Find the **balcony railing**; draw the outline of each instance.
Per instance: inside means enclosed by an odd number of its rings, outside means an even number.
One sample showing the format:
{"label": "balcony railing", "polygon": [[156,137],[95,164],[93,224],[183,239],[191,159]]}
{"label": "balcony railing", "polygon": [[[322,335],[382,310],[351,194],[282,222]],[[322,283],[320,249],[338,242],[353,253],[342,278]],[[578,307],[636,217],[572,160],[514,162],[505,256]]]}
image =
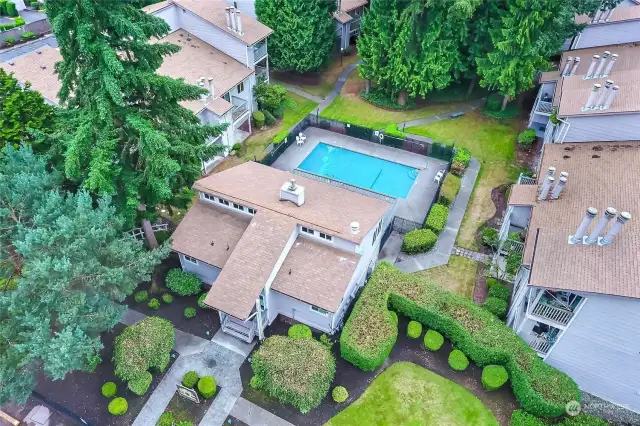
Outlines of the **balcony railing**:
{"label": "balcony railing", "polygon": [[524,250],[524,244],[525,243],[508,238],[503,242],[502,249],[508,252],[512,252],[512,251],[523,254]]}
{"label": "balcony railing", "polygon": [[232,97],[232,102],[233,106],[232,111],[232,117],[234,121],[241,117],[243,115],[248,111],[248,105],[247,101],[241,98],[236,97]]}
{"label": "balcony railing", "polygon": [[262,78],[267,81],[268,81],[268,77],[267,68],[265,67],[260,66],[256,65],[255,68],[255,72],[256,76],[258,79]]}
{"label": "balcony railing", "polygon": [[574,314],[574,312],[564,309],[552,306],[545,303],[538,302],[534,307],[532,311],[532,314],[555,322],[562,325],[567,326]]}
{"label": "balcony railing", "polygon": [[552,102],[548,102],[540,100],[541,101],[538,101],[535,108],[535,112],[538,114],[545,115],[552,115],[554,111],[554,108]]}
{"label": "balcony railing", "polygon": [[528,185],[537,185],[537,180],[533,178],[525,176],[521,173],[518,179],[517,184]]}
{"label": "balcony railing", "polygon": [[258,62],[264,58],[267,54],[267,46],[266,41],[263,41],[253,46],[254,60],[254,64]]}
{"label": "balcony railing", "polygon": [[358,18],[354,18],[350,23],[350,32],[352,33],[359,30],[361,26],[361,19],[359,16]]}
{"label": "balcony railing", "polygon": [[540,338],[536,338],[532,339],[528,342],[531,348],[538,352],[539,353],[545,355],[548,353],[551,348],[551,343],[544,339]]}

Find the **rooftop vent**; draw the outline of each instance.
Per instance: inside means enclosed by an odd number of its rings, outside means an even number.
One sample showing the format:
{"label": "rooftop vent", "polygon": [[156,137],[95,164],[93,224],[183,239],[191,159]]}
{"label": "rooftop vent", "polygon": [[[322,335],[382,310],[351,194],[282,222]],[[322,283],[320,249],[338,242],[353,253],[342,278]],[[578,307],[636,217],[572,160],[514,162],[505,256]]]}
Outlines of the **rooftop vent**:
{"label": "rooftop vent", "polygon": [[568,179],[568,173],[564,172],[562,172],[560,176],[559,181],[554,187],[550,198],[555,200],[559,198],[566,185],[566,183]]}
{"label": "rooftop vent", "polygon": [[593,56],[592,61],[590,65],[586,75],[585,75],[584,79],[588,79],[592,78],[594,73],[597,62],[600,58],[600,56],[596,54],[594,55]]}
{"label": "rooftop vent", "polygon": [[280,191],[280,201],[290,201],[298,206],[302,206],[305,201],[305,194],[304,187],[297,185],[295,179],[291,178],[290,181],[286,182],[281,186]]}
{"label": "rooftop vent", "polygon": [[574,235],[569,236],[569,244],[583,244],[583,238],[591,222],[598,212],[596,208],[590,206],[587,210],[586,214]]}
{"label": "rooftop vent", "polygon": [[631,218],[631,214],[627,212],[621,212],[617,218],[616,222],[607,233],[605,236],[598,239],[598,245],[607,245],[611,244],[615,236],[620,230],[626,222],[628,222]]}
{"label": "rooftop vent", "polygon": [[612,207],[608,207],[598,223],[589,236],[584,238],[583,243],[589,245],[597,243],[599,237],[601,233],[605,228],[611,219],[615,217],[617,213],[616,209]]}
{"label": "rooftop vent", "polygon": [[592,110],[601,88],[601,85],[596,83],[597,84],[594,84],[591,92],[587,102],[583,108],[582,107],[582,111]]}
{"label": "rooftop vent", "polygon": [[619,55],[615,54],[612,54],[609,63],[608,63],[604,72],[602,75],[602,77],[607,77],[610,73],[617,60]]}
{"label": "rooftop vent", "polygon": [[360,226],[359,222],[354,222],[356,221],[352,222],[351,222],[350,226],[351,230],[351,233],[355,235],[360,233]]}
{"label": "rooftop vent", "polygon": [[565,65],[562,71],[562,76],[566,76],[568,75],[574,60],[574,58],[573,56],[569,56]]}
{"label": "rooftop vent", "polygon": [[597,109],[603,107],[606,97],[608,93],[612,87],[614,82],[611,80],[606,80],[605,86],[602,91],[595,104],[595,108]]}

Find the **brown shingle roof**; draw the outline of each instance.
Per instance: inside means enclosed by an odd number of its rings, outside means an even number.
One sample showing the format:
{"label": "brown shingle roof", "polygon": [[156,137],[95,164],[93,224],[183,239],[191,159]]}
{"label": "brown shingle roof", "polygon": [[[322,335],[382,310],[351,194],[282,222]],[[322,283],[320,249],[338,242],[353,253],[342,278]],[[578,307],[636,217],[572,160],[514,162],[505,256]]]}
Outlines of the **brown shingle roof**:
{"label": "brown shingle roof", "polygon": [[205,299],[206,304],[216,309],[243,320],[248,317],[255,306],[255,302],[273,270],[289,239],[296,228],[296,221],[280,214],[265,209],[257,212],[216,280],[213,284]]}
{"label": "brown shingle roof", "polygon": [[368,0],[341,0],[340,5],[340,11],[343,12],[348,12],[358,7],[368,4]]}
{"label": "brown shingle roof", "polygon": [[[605,142],[601,143],[552,144],[545,145],[541,168],[546,171],[549,166],[557,167],[557,173],[564,171],[569,172],[569,179],[560,200],[534,201],[523,262],[532,268],[530,283],[537,286],[640,298],[640,286],[638,280],[640,267],[640,188],[629,173],[640,166],[640,142]],[[598,246],[568,245],[568,237],[574,233],[590,206],[598,208],[599,214],[593,221],[589,230],[593,228],[607,207],[611,206],[621,211],[629,211],[633,217],[620,232],[611,245],[602,247]]]}
{"label": "brown shingle roof", "polygon": [[314,242],[300,235],[294,243],[270,288],[274,290],[331,312],[336,312],[339,308],[346,290],[354,273],[360,257],[356,254],[342,251],[324,244]]}
{"label": "brown shingle roof", "polygon": [[[325,184],[254,162],[248,162],[201,179],[194,184],[194,189],[218,195],[260,209],[267,209],[294,218],[300,223],[309,225],[319,230],[359,244],[369,230],[377,224],[391,206],[390,203]],[[278,200],[280,187],[291,178],[295,178],[298,185],[305,187],[305,203],[299,207],[290,202]],[[360,233],[355,235],[351,233],[350,224],[355,221],[360,223]]]}
{"label": "brown shingle roof", "polygon": [[586,15],[577,16],[575,20],[577,24],[581,24],[586,23],[590,25],[599,25],[636,20],[640,20],[640,7],[636,6],[631,6],[629,7],[616,7],[613,12],[611,18],[606,22],[597,22],[593,23],[591,22],[593,18]]}
{"label": "brown shingle roof", "polygon": [[535,185],[513,185],[511,188],[510,194],[508,202],[509,205],[533,205],[536,199],[537,195],[538,187]]}
{"label": "brown shingle roof", "polygon": [[62,60],[61,56],[58,49],[48,46],[43,47],[29,54],[15,58],[0,65],[7,72],[13,72],[16,79],[21,83],[30,82],[33,89],[41,93],[43,97],[53,103],[58,103],[57,94],[61,86],[54,69],[55,63]]}
{"label": "brown shingle roof", "polygon": [[339,22],[342,24],[349,22],[354,18],[346,12],[338,11],[334,13],[334,18]]}
{"label": "brown shingle roof", "polygon": [[171,5],[171,2],[168,0],[164,0],[166,1],[162,1],[143,7],[142,10],[146,13],[152,13],[165,8]]}
{"label": "brown shingle roof", "polygon": [[196,202],[185,215],[172,235],[172,249],[219,268],[223,268],[249,224],[251,218],[227,213],[217,209],[204,203]]}
{"label": "brown shingle roof", "polygon": [[219,0],[169,0],[182,8],[192,12],[230,35],[248,45],[252,45],[265,38],[274,31],[247,14],[241,14],[243,33],[242,35],[227,28],[225,7],[229,7],[226,2]]}

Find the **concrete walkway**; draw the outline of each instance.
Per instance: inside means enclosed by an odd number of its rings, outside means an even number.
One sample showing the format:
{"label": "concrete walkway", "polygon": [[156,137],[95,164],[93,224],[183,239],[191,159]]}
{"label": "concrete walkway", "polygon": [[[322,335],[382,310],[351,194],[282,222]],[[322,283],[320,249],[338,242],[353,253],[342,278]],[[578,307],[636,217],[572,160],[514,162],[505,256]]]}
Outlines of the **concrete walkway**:
{"label": "concrete walkway", "polygon": [[278,84],[286,88],[287,90],[297,94],[305,98],[315,102],[319,104],[323,102],[324,100],[323,98],[315,95],[313,95],[303,90],[298,87],[291,85],[291,84],[278,81],[277,84]]}
{"label": "concrete walkway", "polygon": [[241,397],[237,399],[237,400],[231,411],[231,415],[237,419],[251,426],[294,426],[293,424],[269,412],[247,400]]}
{"label": "concrete walkway", "polygon": [[[439,121],[451,118],[452,116],[461,112],[466,113],[471,112],[481,107],[483,107],[486,101],[486,100],[482,98],[465,102],[459,107],[457,111],[439,115],[412,120],[404,122],[398,124],[398,128],[403,129],[410,127]],[[412,135],[413,139],[416,137]]]}
{"label": "concrete walkway", "polygon": [[444,229],[440,234],[436,245],[430,252],[418,255],[409,255],[401,254],[398,258],[395,265],[397,268],[404,272],[410,273],[448,264],[450,256],[454,248],[457,235],[474,187],[480,168],[480,163],[473,157],[462,179],[462,184],[459,192],[453,204],[450,208],[449,215]]}
{"label": "concrete walkway", "polygon": [[486,254],[459,247],[455,246],[452,251],[452,254],[470,259],[479,262],[486,263],[490,258],[490,256]]}
{"label": "concrete walkway", "polygon": [[344,85],[350,73],[356,69],[361,62],[362,61],[358,61],[358,62],[351,64],[344,69],[339,76],[335,84],[333,90],[329,94],[320,104],[318,108],[320,113],[338,96]]}

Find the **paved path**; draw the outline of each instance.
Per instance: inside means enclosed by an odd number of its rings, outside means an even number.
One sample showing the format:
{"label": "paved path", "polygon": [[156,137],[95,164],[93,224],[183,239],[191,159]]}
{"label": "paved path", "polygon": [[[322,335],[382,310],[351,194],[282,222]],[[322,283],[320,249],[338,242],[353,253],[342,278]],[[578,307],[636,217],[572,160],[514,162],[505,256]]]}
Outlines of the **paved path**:
{"label": "paved path", "polygon": [[435,116],[421,118],[404,122],[398,124],[398,128],[402,129],[410,127],[415,126],[421,125],[448,119],[452,116],[461,112],[466,113],[473,111],[485,105],[486,100],[482,98],[464,102],[457,111]]}
{"label": "paved path", "polygon": [[361,62],[362,61],[358,61],[358,62],[351,64],[344,69],[339,76],[335,84],[333,89],[325,99],[320,103],[318,112],[320,113],[338,96],[344,85],[350,73],[356,69]]}
{"label": "paved path", "polygon": [[450,256],[454,248],[456,238],[460,227],[476,181],[480,168],[480,163],[474,158],[472,158],[469,166],[462,179],[462,184],[459,192],[453,204],[450,208],[449,215],[444,229],[440,234],[435,247],[428,253],[417,255],[410,255],[401,254],[398,258],[395,265],[400,270],[410,273],[448,264]]}
{"label": "paved path", "polygon": [[241,397],[237,399],[237,400],[231,411],[231,415],[237,419],[251,426],[295,426],[291,423],[282,419],[247,400]]}
{"label": "paved path", "polygon": [[313,95],[305,91],[300,88],[290,84],[278,81],[277,84],[278,84],[286,88],[287,90],[297,94],[305,98],[313,101],[319,104],[323,102],[324,98],[314,95]]}
{"label": "paved path", "polygon": [[479,262],[486,263],[490,258],[490,256],[486,254],[459,247],[455,245],[451,254],[456,254],[454,255],[460,256]]}

